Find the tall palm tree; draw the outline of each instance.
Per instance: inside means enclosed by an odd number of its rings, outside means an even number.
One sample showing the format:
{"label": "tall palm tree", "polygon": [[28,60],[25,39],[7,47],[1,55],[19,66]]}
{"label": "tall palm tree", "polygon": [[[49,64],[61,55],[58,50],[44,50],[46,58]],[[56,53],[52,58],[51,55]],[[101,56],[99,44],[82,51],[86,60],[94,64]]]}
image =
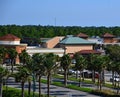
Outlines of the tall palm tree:
{"label": "tall palm tree", "polygon": [[119,94],[120,84],[120,61],[116,62],[116,72],[118,73],[119,77],[118,85],[117,94]]}
{"label": "tall palm tree", "polygon": [[87,58],[88,66],[87,64],[87,69],[92,71],[92,80],[95,84],[95,72],[97,69],[97,67],[95,61],[96,55],[94,54],[90,54],[90,56],[89,54]]}
{"label": "tall palm tree", "polygon": [[[20,61],[23,65],[23,66],[27,68],[32,75],[30,65],[28,67],[28,65],[30,62],[31,57],[30,56],[26,51],[27,50],[23,50],[19,55]],[[28,95],[30,95],[31,89],[31,78],[29,76],[28,81]]]}
{"label": "tall palm tree", "polygon": [[99,87],[101,91],[102,88],[103,77],[102,73],[106,66],[107,63],[108,65],[108,59],[107,61],[108,57],[105,55],[96,55],[96,58],[94,60],[96,64],[97,69],[99,74],[98,81],[98,89]]}
{"label": "tall palm tree", "polygon": [[67,72],[71,63],[71,59],[69,55],[67,54],[65,54],[65,55],[61,57],[61,63],[60,64],[61,66],[64,70],[64,84],[66,88],[67,85]]}
{"label": "tall palm tree", "polygon": [[11,66],[11,70],[13,74],[13,67],[15,63],[15,58],[16,60],[17,54],[18,54],[16,50],[12,48],[8,49],[8,52],[7,52],[9,56],[11,63],[10,61]]}
{"label": "tall palm tree", "polygon": [[85,69],[87,65],[86,64],[86,60],[82,55],[76,54],[75,60],[76,60],[75,68],[80,71],[79,86],[80,88],[81,84],[81,79],[82,75],[81,75],[83,70]]}
{"label": "tall palm tree", "polygon": [[1,66],[0,67],[0,97],[2,97],[2,93],[3,81],[4,77],[8,74],[8,70]]}
{"label": "tall palm tree", "polygon": [[38,53],[37,53],[32,56],[34,63],[34,64],[36,68],[35,67],[35,72],[39,79],[39,97],[41,96],[41,77],[44,75],[45,71],[45,66],[43,65],[44,55],[42,55]]}
{"label": "tall palm tree", "polygon": [[53,53],[49,53],[45,55],[43,63],[45,67],[47,74],[47,90],[48,88],[47,93],[48,97],[49,97],[50,93],[50,78],[52,71],[56,66],[56,58],[54,57],[56,57]]}
{"label": "tall palm tree", "polygon": [[20,62],[24,65],[26,65],[27,59],[28,61],[30,57],[29,54],[25,51],[27,50],[23,50],[19,55]]}
{"label": "tall palm tree", "polygon": [[15,74],[15,78],[16,82],[21,82],[21,86],[22,90],[21,97],[24,97],[24,83],[26,82],[30,75],[28,70],[26,69],[28,68],[20,67],[19,66],[19,71]]}
{"label": "tall palm tree", "polygon": [[[110,56],[109,57],[111,61],[111,63],[108,67],[111,71],[112,69],[113,75],[112,76],[114,79],[114,71],[116,71],[116,64],[118,63],[115,63],[120,61],[120,46],[118,45],[110,45],[112,46],[108,46],[104,49],[106,50],[106,54]],[[116,88],[116,81],[114,82],[113,80],[113,84]]]}

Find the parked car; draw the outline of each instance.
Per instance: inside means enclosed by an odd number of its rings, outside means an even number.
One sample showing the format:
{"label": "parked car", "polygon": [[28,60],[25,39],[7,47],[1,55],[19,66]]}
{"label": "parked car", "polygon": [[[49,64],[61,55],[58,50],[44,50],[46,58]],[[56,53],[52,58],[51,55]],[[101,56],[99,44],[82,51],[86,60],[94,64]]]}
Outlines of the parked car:
{"label": "parked car", "polygon": [[116,82],[120,81],[120,77],[119,76],[115,76],[112,78],[110,78],[110,82],[116,81]]}
{"label": "parked car", "polygon": [[[92,78],[92,72],[84,72],[82,73],[83,76],[83,73],[84,73],[84,77],[87,78]],[[96,71],[95,73],[95,78],[98,78],[99,76],[99,75]]]}

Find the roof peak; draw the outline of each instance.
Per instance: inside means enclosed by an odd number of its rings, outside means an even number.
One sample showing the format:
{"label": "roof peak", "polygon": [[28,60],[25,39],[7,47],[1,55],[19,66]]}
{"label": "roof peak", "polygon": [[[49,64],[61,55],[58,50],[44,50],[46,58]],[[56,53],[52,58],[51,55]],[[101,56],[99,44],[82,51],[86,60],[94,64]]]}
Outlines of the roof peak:
{"label": "roof peak", "polygon": [[106,37],[110,37],[111,38],[116,37],[114,35],[109,33],[105,33],[105,34],[101,36],[105,38]]}
{"label": "roof peak", "polygon": [[17,40],[20,41],[20,40],[21,39],[16,36],[12,34],[7,34],[5,35],[1,37],[0,36],[0,40],[11,41]]}
{"label": "roof peak", "polygon": [[79,33],[79,34],[75,36],[80,37],[84,37],[88,38],[88,35],[83,33]]}

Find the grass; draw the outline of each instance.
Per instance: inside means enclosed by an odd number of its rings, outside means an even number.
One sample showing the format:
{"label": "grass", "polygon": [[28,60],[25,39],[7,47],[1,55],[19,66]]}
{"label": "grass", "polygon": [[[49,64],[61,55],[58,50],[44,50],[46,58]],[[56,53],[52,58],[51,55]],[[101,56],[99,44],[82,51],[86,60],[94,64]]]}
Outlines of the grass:
{"label": "grass", "polygon": [[[105,97],[120,97],[120,94],[118,95],[114,92],[110,90],[105,90],[99,91],[101,90],[95,90],[91,88],[81,87],[79,87],[75,85],[68,84],[66,88],[67,88],[80,91],[87,92],[92,94],[99,95]],[[64,87],[64,84],[60,82],[52,82],[52,85],[59,86],[60,87]],[[59,75],[54,75],[54,78],[56,76],[56,78],[60,77],[58,78],[63,78],[63,76],[57,76]],[[44,79],[42,79],[42,82],[46,83],[47,81]],[[111,87],[111,84],[104,84],[107,85],[109,87]],[[89,81],[86,81],[86,83],[88,82],[91,83]]]}
{"label": "grass", "polygon": [[[94,84],[92,81],[91,79],[87,79],[85,78],[83,82],[87,84]],[[75,77],[69,76],[68,80],[73,81],[79,82],[79,77],[77,80]],[[63,79],[64,76],[62,75],[57,74],[52,76],[55,78],[62,79]],[[102,85],[109,88],[113,88],[112,84],[105,83],[105,84]],[[96,85],[97,85],[97,81],[95,84]]]}
{"label": "grass", "polygon": [[68,85],[67,88],[68,88],[81,91],[91,93],[93,89],[90,88],[80,87],[73,85]]}
{"label": "grass", "polygon": [[[21,89],[11,88],[13,87],[7,87],[7,90],[6,87],[3,87],[3,97],[21,97]],[[27,90],[25,90],[24,93],[24,97],[29,97],[33,97],[33,93],[32,91],[30,96],[28,96]],[[35,97],[39,97],[38,93],[35,93]],[[41,95],[41,97],[47,97],[47,95]]]}

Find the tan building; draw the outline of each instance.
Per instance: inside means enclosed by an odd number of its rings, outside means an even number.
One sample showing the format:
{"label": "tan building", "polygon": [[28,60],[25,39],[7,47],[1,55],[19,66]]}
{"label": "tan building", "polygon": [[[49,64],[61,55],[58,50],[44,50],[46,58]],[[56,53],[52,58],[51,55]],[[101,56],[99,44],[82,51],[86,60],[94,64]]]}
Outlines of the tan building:
{"label": "tan building", "polygon": [[58,45],[60,41],[64,38],[63,36],[59,37],[61,36],[58,36],[54,37],[50,39],[48,38],[47,40],[47,38],[42,41],[42,47],[47,48],[58,48]]}
{"label": "tan building", "polygon": [[[18,37],[11,34],[7,34],[7,35],[0,37],[0,47],[4,47],[8,49],[10,48],[14,48],[17,52],[18,54],[22,52],[22,50],[26,49],[27,45],[28,44],[21,44],[20,42],[20,38],[18,38]],[[14,63],[19,64],[19,58],[17,55],[16,62]]]}
{"label": "tan building", "polygon": [[65,54],[73,54],[82,50],[93,50],[94,49],[94,45],[95,43],[88,41],[84,39],[77,37],[69,36],[67,37],[60,42],[60,46],[65,49]]}

